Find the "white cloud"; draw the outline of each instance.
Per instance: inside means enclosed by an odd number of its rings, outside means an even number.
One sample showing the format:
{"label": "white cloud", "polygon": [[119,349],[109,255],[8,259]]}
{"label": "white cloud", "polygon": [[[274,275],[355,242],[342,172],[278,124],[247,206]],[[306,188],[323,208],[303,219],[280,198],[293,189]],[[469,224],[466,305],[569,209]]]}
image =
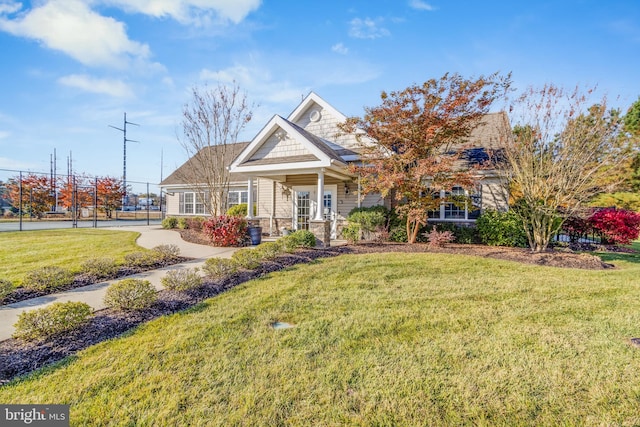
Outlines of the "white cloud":
{"label": "white cloud", "polygon": [[388,29],[380,26],[384,20],[381,17],[375,20],[368,18],[363,19],[355,18],[350,21],[350,27],[349,34],[351,37],[363,39],[375,39],[391,35]]}
{"label": "white cloud", "polygon": [[8,138],[10,135],[10,133],[6,131],[0,131],[0,140]]}
{"label": "white cloud", "polygon": [[301,94],[306,94],[309,90],[308,88],[296,87],[286,80],[274,81],[269,72],[263,67],[248,67],[244,65],[235,65],[226,69],[215,71],[205,69],[201,71],[200,78],[205,81],[209,81],[216,84],[230,84],[235,81],[242,90],[246,91],[252,99],[262,102],[282,103],[295,101],[300,99]]}
{"label": "white cloud", "polygon": [[258,9],[261,4],[261,0],[103,0],[103,3],[111,4],[129,11],[141,13],[159,18],[169,17],[183,24],[198,24],[203,25],[212,21],[230,21],[236,24],[245,19],[248,14]]}
{"label": "white cloud", "polygon": [[19,11],[22,7],[20,3],[12,1],[7,1],[9,2],[3,2],[0,6],[0,14],[11,14]]}
{"label": "white cloud", "polygon": [[342,43],[338,43],[334,45],[331,48],[332,51],[340,54],[345,55],[348,53],[348,48]]}
{"label": "white cloud", "polygon": [[414,9],[419,10],[430,11],[434,11],[435,9],[433,6],[421,0],[410,0],[409,2],[409,6]]}
{"label": "white cloud", "polygon": [[57,81],[61,84],[80,89],[87,92],[102,94],[105,94],[113,97],[124,98],[133,97],[133,90],[125,83],[119,80],[94,78],[86,75],[80,75],[75,74],[62,77]]}
{"label": "white cloud", "polygon": [[132,60],[146,63],[150,53],[149,47],[145,44],[130,40],[127,35],[124,24],[112,18],[102,16],[89,9],[87,3],[81,0],[58,0],[49,1],[20,14],[14,19],[0,17],[0,30],[16,35],[37,40],[48,48],[65,53],[83,64],[90,66],[105,66],[119,68],[124,68]]}

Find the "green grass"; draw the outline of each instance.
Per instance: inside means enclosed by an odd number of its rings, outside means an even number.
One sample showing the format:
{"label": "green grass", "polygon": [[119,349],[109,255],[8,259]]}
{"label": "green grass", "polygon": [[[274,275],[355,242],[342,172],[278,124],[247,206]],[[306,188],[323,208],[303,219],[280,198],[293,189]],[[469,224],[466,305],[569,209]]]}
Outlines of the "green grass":
{"label": "green grass", "polygon": [[[436,254],[372,254],[343,256],[297,267],[240,286],[184,313],[158,319],[123,337],[93,347],[62,363],[0,389],[0,403],[71,403],[71,425],[385,425],[640,425],[640,350],[628,344],[630,338],[640,336],[640,285],[638,264],[621,262],[616,270],[588,271],[532,266],[482,258]],[[276,320],[296,324],[292,329],[274,330],[269,325]]]}
{"label": "green grass", "polygon": [[64,230],[53,230],[10,232],[0,232],[0,278],[11,280],[16,285],[20,285],[27,272],[46,266],[58,266],[77,271],[84,260],[95,257],[111,257],[120,262],[127,253],[144,250],[135,243],[139,233],[113,230],[87,229],[68,229]]}

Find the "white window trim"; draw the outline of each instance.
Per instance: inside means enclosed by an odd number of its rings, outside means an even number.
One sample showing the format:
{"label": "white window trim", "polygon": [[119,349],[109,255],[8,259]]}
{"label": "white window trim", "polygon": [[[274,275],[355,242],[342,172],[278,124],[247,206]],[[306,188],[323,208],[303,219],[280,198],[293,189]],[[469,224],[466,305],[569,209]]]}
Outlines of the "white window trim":
{"label": "white window trim", "polygon": [[[473,218],[469,218],[470,209],[469,208],[469,201],[465,202],[464,213],[464,218],[456,218],[446,217],[446,210],[447,206],[450,202],[441,201],[439,208],[439,217],[430,217],[426,220],[436,222],[459,222],[473,223],[477,220]],[[446,196],[446,190],[440,190],[440,199],[444,200]],[[464,189],[464,195],[469,198],[469,194],[468,190]],[[481,196],[481,186],[477,193]],[[480,199],[482,204],[482,197],[481,199]]]}

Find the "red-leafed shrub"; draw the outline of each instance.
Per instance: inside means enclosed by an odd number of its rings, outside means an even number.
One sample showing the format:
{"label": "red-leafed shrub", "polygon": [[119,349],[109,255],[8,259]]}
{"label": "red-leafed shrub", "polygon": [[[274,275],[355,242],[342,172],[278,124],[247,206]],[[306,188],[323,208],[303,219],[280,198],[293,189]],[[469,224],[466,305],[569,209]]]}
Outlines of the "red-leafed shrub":
{"label": "red-leafed shrub", "polygon": [[211,241],[215,246],[241,246],[246,241],[248,230],[248,226],[246,221],[243,217],[235,216],[222,215],[217,217],[212,217],[206,220],[203,224],[202,231]]}
{"label": "red-leafed shrub", "polygon": [[632,211],[612,208],[606,208],[594,212],[589,219],[589,221],[594,230],[601,235],[603,242],[615,244],[628,244],[639,237],[640,233],[640,214]]}
{"label": "red-leafed shrub", "polygon": [[594,233],[594,231],[591,223],[589,217],[585,216],[569,216],[564,222],[562,226],[562,230],[569,238],[570,242],[576,243],[581,237]]}

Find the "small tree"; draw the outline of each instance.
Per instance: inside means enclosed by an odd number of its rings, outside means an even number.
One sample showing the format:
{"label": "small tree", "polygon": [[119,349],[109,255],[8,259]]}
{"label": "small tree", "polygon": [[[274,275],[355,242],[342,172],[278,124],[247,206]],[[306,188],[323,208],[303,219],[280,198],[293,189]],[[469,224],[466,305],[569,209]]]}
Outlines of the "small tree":
{"label": "small tree", "polygon": [[36,174],[28,174],[10,179],[7,185],[12,203],[17,208],[22,205],[22,211],[38,218],[42,217],[43,213],[49,211],[54,204],[55,199],[53,191],[53,186],[48,176]]}
{"label": "small tree", "polygon": [[439,79],[432,79],[420,85],[414,85],[400,91],[382,92],[380,106],[365,108],[365,115],[361,118],[350,118],[341,127],[344,132],[354,132],[359,129],[376,142],[362,139],[363,163],[352,168],[352,172],[360,174],[363,194],[380,193],[383,197],[390,196],[397,204],[395,208],[398,214],[406,219],[408,242],[414,243],[422,226],[426,224],[429,211],[436,210],[442,202],[462,203],[466,201],[453,197],[439,198],[440,189],[450,191],[455,185],[470,189],[475,185],[473,173],[459,161],[462,153],[461,148],[497,98],[503,95],[510,85],[510,76],[502,77],[496,74],[475,79],[466,79],[457,74],[446,74]]}
{"label": "small tree", "polygon": [[125,195],[125,190],[123,182],[120,178],[108,177],[97,178],[96,183],[98,199],[98,204],[103,211],[104,211],[107,218],[111,218],[113,211],[117,210],[122,204],[122,200]]}
{"label": "small tree", "polygon": [[227,197],[229,185],[229,175],[228,166],[239,153],[232,144],[237,143],[239,134],[251,120],[254,105],[247,102],[247,97],[235,83],[230,87],[219,84],[215,89],[192,87],[192,99],[183,109],[182,130],[183,134],[179,141],[189,157],[187,168],[179,170],[180,178],[191,187],[209,214],[214,217],[223,214],[227,208]]}
{"label": "small tree", "polygon": [[617,111],[608,111],[605,99],[587,109],[588,96],[592,91],[584,92],[578,89],[568,92],[553,85],[548,85],[540,89],[528,89],[513,103],[511,120],[516,125],[512,136],[505,136],[504,163],[504,173],[511,178],[512,197],[517,200],[514,209],[521,221],[526,232],[530,248],[536,252],[545,251],[552,238],[560,229],[565,218],[573,216],[583,204],[601,190],[609,175],[621,165],[629,154],[629,139],[620,136],[620,117]]}

